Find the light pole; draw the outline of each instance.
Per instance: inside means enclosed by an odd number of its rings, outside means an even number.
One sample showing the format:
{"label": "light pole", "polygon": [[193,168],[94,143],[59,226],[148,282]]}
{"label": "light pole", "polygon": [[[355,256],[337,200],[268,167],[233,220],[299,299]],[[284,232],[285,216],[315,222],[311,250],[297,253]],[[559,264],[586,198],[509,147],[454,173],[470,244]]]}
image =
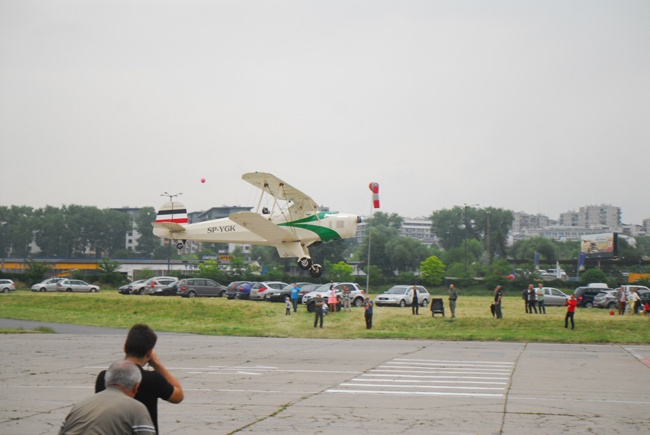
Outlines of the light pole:
{"label": "light pole", "polygon": [[473,206],[470,206],[465,203],[464,206],[464,214],[463,212],[464,220],[464,271],[466,275],[467,273],[467,234],[468,226],[467,213],[469,208],[471,207],[478,206],[478,204],[474,204]]}
{"label": "light pole", "polygon": [[[171,252],[173,239],[168,239],[168,253],[167,274],[169,275],[171,271]],[[172,208],[172,212],[173,210],[173,198],[182,195],[182,193],[171,194],[167,192],[165,192],[159,196],[165,196],[169,197],[169,203],[170,201]]]}
{"label": "light pole", "polygon": [[490,210],[486,210],[487,218],[487,260],[488,268],[490,267],[491,263],[491,256],[490,235],[490,214],[491,216]]}

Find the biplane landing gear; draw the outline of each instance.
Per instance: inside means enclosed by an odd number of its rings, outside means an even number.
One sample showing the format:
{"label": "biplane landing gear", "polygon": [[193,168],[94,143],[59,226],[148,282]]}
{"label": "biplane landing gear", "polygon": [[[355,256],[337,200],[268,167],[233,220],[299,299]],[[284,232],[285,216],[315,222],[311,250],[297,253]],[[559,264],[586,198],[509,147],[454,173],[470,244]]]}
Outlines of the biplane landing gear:
{"label": "biplane landing gear", "polygon": [[185,241],[184,240],[182,241],[178,241],[175,246],[178,250],[182,250],[183,249],[185,245]]}
{"label": "biplane landing gear", "polygon": [[312,278],[318,278],[322,275],[323,271],[322,266],[318,264],[312,264],[312,265],[309,271]]}
{"label": "biplane landing gear", "polygon": [[303,270],[309,270],[312,266],[312,262],[311,258],[307,257],[301,257],[297,262],[299,268]]}

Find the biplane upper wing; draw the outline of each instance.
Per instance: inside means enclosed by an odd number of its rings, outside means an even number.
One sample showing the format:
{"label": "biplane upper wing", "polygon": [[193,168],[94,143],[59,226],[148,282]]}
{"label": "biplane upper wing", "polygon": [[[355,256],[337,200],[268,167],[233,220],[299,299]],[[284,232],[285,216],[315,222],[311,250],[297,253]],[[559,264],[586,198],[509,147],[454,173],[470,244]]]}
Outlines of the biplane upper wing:
{"label": "biplane upper wing", "polygon": [[273,245],[283,243],[299,242],[300,240],[296,235],[271,222],[259,214],[254,212],[238,212],[230,215],[229,219],[245,228],[255,234],[261,237]]}
{"label": "biplane upper wing", "polygon": [[304,213],[317,211],[318,205],[314,202],[312,198],[269,173],[255,172],[243,174],[242,179],[243,179],[256,187],[278,199],[292,202],[294,206],[294,210],[299,209]]}

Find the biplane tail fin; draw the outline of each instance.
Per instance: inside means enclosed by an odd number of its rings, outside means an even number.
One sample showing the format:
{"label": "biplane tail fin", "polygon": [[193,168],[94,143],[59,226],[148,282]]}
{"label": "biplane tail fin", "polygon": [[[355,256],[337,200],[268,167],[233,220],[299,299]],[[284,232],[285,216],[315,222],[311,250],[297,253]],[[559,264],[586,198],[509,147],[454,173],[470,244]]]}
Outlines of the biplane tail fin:
{"label": "biplane tail fin", "polygon": [[157,213],[156,220],[152,225],[156,228],[163,228],[172,232],[184,231],[185,229],[184,225],[189,224],[187,211],[184,205],[179,202],[174,201],[163,204]]}

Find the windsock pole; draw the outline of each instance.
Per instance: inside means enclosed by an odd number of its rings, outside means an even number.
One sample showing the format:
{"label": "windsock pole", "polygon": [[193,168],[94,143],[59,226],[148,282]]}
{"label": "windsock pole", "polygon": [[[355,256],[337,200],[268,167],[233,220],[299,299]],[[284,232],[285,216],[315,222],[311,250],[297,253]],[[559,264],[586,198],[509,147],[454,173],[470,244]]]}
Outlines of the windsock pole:
{"label": "windsock pole", "polygon": [[[370,269],[371,247],[371,234],[370,227],[367,223],[366,228],[368,235],[368,244],[367,267],[366,274],[367,278],[366,287],[366,295],[368,295],[370,290],[369,284],[370,278]],[[378,194],[379,190],[379,184],[375,182],[371,182],[369,185],[369,189],[373,192],[372,199],[372,205],[370,215],[371,220],[372,218],[374,209],[379,207],[379,198]]]}

